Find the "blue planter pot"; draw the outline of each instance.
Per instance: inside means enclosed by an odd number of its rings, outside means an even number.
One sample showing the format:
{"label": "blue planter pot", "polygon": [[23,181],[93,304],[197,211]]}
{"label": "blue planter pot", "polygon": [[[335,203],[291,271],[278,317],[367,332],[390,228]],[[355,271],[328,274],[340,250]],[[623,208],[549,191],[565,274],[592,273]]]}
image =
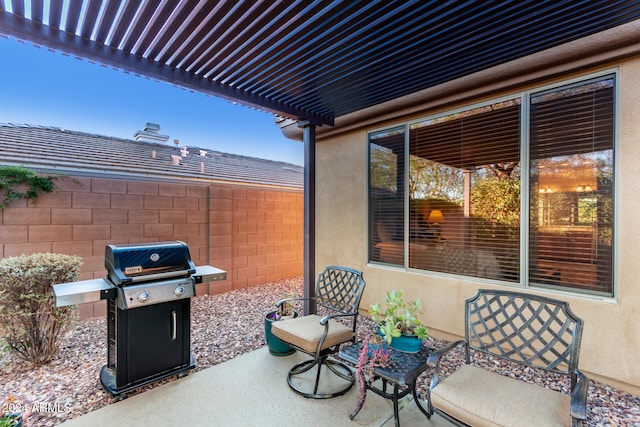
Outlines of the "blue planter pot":
{"label": "blue planter pot", "polygon": [[415,353],[419,352],[422,346],[422,339],[418,338],[415,336],[402,335],[402,336],[396,338],[394,337],[390,345],[394,349],[409,353]]}
{"label": "blue planter pot", "polygon": [[[286,356],[294,353],[295,349],[292,348],[277,337],[272,334],[271,330],[272,322],[277,321],[275,318],[276,310],[270,312],[265,315],[265,340],[268,346],[269,351],[272,355],[277,356]],[[294,317],[298,317],[298,313],[294,311]]]}
{"label": "blue planter pot", "polygon": [[[390,347],[396,350],[408,353],[415,353],[419,352],[422,346],[423,340],[415,336],[406,335],[402,335],[399,337],[394,337],[391,342]],[[382,334],[379,329],[378,333],[382,336]]]}

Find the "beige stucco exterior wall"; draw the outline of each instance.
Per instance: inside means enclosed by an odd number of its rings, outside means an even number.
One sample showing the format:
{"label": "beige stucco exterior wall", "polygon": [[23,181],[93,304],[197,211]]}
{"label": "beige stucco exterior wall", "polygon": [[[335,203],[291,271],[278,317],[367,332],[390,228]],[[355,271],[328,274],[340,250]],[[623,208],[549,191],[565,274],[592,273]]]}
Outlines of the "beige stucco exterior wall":
{"label": "beige stucco exterior wall", "polygon": [[[419,296],[424,302],[423,319],[434,336],[445,338],[462,335],[464,330],[463,308],[465,299],[473,295],[478,288],[503,288],[499,283],[420,272],[367,264],[367,131],[433,113],[438,110],[424,110],[419,115],[401,116],[365,128],[353,129],[346,133],[330,132],[331,136],[319,137],[317,148],[317,231],[316,262],[318,270],[329,264],[345,265],[362,270],[367,284],[360,309],[366,310],[371,303],[383,301],[385,292],[390,289],[402,289],[410,300]],[[550,296],[568,301],[573,311],[586,321],[580,357],[580,368],[593,378],[636,394],[640,394],[640,328],[636,325],[640,320],[640,264],[636,261],[640,250],[640,199],[636,196],[640,183],[640,121],[636,120],[640,107],[640,57],[556,78],[555,82],[597,71],[618,67],[620,92],[618,174],[618,236],[617,293],[615,299],[605,299],[561,293],[543,292]],[[547,81],[511,89],[507,93],[493,92],[490,98],[544,85]],[[482,100],[474,99],[459,105],[468,105]],[[443,111],[452,108],[450,103]]]}

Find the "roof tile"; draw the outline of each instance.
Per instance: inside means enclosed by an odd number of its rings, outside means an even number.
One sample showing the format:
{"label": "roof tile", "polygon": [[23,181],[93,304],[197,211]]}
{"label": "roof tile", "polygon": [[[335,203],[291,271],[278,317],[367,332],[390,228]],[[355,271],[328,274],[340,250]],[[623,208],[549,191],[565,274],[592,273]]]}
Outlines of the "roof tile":
{"label": "roof tile", "polygon": [[181,158],[179,165],[172,165],[171,156],[180,156],[180,149],[172,145],[137,141],[67,130],[55,127],[14,124],[0,124],[0,163],[22,165],[28,167],[50,170],[75,171],[92,175],[120,175],[170,179],[205,180],[299,188],[303,187],[303,167],[293,164],[219,152],[207,149],[204,157],[199,155],[200,147],[188,147],[189,155]]}

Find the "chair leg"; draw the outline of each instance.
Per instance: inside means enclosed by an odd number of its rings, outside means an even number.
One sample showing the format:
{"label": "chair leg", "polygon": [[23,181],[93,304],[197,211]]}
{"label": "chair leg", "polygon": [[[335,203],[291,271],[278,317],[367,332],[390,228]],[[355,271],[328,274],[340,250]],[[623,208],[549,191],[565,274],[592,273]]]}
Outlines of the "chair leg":
{"label": "chair leg", "polygon": [[[325,361],[326,366],[334,373],[345,380],[353,383],[355,379],[353,372],[348,366],[341,362],[333,360],[327,359]],[[341,372],[340,370],[341,369],[345,372]]]}
{"label": "chair leg", "polygon": [[[318,359],[312,359],[301,362],[292,367],[288,374],[287,381],[290,388],[297,393],[308,398],[322,399],[331,398],[343,395],[348,392],[355,382],[355,377],[352,370],[345,364],[341,362],[333,360],[329,360],[326,357]],[[348,383],[344,386],[336,391],[324,393],[319,393],[318,390],[320,381],[321,369],[324,364],[329,370]],[[315,382],[312,392],[306,391],[295,381],[295,376],[311,370],[314,366],[318,368],[315,377]]]}
{"label": "chair leg", "polygon": [[321,359],[320,363],[317,364],[316,377],[313,394],[314,396],[318,394],[318,389],[322,367],[323,364]]}

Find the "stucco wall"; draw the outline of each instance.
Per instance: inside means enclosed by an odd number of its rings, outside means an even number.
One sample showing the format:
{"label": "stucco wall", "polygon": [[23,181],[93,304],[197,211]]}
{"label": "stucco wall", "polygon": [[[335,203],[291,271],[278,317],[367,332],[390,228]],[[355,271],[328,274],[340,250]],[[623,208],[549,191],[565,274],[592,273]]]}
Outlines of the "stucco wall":
{"label": "stucco wall", "polygon": [[[35,206],[24,200],[16,200],[0,212],[0,258],[40,252],[52,252],[79,255],[83,260],[80,280],[105,277],[104,254],[105,245],[176,240],[182,240],[189,245],[191,257],[196,265],[211,265],[227,271],[227,280],[197,285],[197,295],[222,292],[302,275],[303,249],[303,191],[292,191],[266,187],[252,187],[221,184],[199,184],[143,181],[67,176],[56,180],[56,191],[39,197]],[[81,318],[105,315],[107,305],[103,302],[80,305]]]}
{"label": "stucco wall", "polygon": [[[367,285],[360,309],[366,310],[371,303],[383,301],[385,292],[390,289],[402,289],[410,300],[419,296],[424,302],[423,319],[434,336],[449,338],[462,335],[464,330],[463,308],[465,299],[473,295],[479,287],[498,288],[503,286],[478,280],[457,278],[367,264],[367,161],[366,131],[437,112],[425,109],[419,115],[396,117],[390,121],[378,123],[367,129],[357,129],[341,134],[335,133],[320,138],[317,148],[318,236],[316,263],[319,269],[328,264],[342,264],[363,270]],[[614,300],[560,293],[545,292],[550,296],[566,300],[574,312],[586,321],[580,357],[580,367],[593,378],[627,390],[635,394],[640,393],[640,366],[637,352],[640,347],[640,335],[637,323],[640,318],[640,263],[636,262],[640,249],[640,199],[636,196],[640,183],[640,143],[640,122],[636,119],[640,107],[640,60],[635,58],[594,70],[585,70],[580,73],[555,77],[557,81],[617,66],[620,71],[619,158],[618,205],[618,266],[617,295]],[[539,82],[534,86],[522,86],[503,93],[495,92],[489,98],[539,86],[543,83]],[[482,99],[471,99],[460,105],[469,105]],[[450,103],[443,111],[453,108]]]}

